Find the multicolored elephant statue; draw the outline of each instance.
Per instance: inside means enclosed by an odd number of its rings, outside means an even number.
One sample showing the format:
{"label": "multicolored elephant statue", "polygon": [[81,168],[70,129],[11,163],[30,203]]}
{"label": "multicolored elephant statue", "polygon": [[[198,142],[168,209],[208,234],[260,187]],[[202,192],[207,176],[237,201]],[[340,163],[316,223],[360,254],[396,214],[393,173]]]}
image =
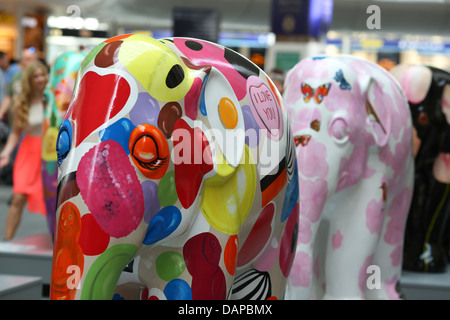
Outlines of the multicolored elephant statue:
{"label": "multicolored elephant statue", "polygon": [[134,295],[143,299],[278,299],[284,298],[286,282],[294,259],[299,219],[299,193],[294,140],[290,130],[287,113],[279,93],[267,75],[243,56],[223,46],[192,38],[155,39],[142,35],[126,34],[106,40],[89,52],[81,65],[72,99],[59,132],[57,143],[58,163],[57,229],[55,240],[50,299],[128,299],[115,288],[127,269],[131,268],[139,284]]}
{"label": "multicolored elephant statue", "polygon": [[398,83],[389,73],[375,64],[352,56],[339,55],[313,57],[302,60],[288,72],[285,84],[284,102],[291,116],[291,124],[296,145],[300,191],[300,218],[297,251],[287,286],[286,299],[394,299],[399,297],[396,287],[401,274],[404,230],[413,190],[414,162],[412,148],[412,122],[407,100]]}
{"label": "multicolored elephant statue", "polygon": [[391,69],[391,73],[398,79],[408,99],[413,119],[414,129],[415,179],[412,203],[406,226],[405,237],[403,268],[410,271],[439,273],[447,270],[450,234],[450,91],[450,73],[441,69],[429,66],[421,65],[401,64]]}
{"label": "multicolored elephant statue", "polygon": [[45,93],[48,100],[47,107],[45,111],[44,125],[42,147],[42,174],[44,189],[44,193],[47,217],[47,223],[52,237],[54,236],[53,231],[55,227],[55,221],[58,167],[57,162],[56,143],[60,126],[67,110],[71,99],[76,77],[82,61],[86,54],[81,52],[67,52],[57,57],[50,69],[48,86]]}

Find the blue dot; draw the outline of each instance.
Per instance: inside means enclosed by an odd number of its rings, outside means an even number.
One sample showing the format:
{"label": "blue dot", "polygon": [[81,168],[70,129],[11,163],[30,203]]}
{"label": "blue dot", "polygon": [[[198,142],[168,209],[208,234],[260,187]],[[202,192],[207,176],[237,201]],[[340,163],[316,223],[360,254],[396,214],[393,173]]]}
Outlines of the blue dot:
{"label": "blue dot", "polygon": [[298,174],[297,163],[295,160],[295,163],[293,173],[294,173],[291,181],[287,186],[284,200],[283,205],[281,217],[281,222],[285,221],[290,215],[292,211],[296,204],[299,197],[299,187]]}
{"label": "blue dot", "polygon": [[58,165],[59,167],[62,163],[62,162],[67,156],[69,152],[71,147],[72,137],[72,127],[70,122],[67,118],[61,125],[56,144],[56,149],[58,161]]}
{"label": "blue dot", "polygon": [[153,217],[148,226],[145,238],[143,242],[146,246],[154,243],[165,238],[171,234],[177,228],[181,221],[181,212],[177,207],[173,206],[168,206],[163,208]]}
{"label": "blue dot", "polygon": [[129,149],[129,143],[130,135],[132,131],[135,127],[133,123],[127,118],[122,118],[99,132],[99,134],[101,141],[112,140],[116,141],[122,146],[128,156],[130,152]]}
{"label": "blue dot", "polygon": [[112,299],[115,300],[124,300],[126,299],[119,294],[117,293],[115,294],[114,294]]}
{"label": "blue dot", "polygon": [[169,300],[192,300],[192,293],[191,289],[189,285],[185,280],[179,279],[175,279],[173,280],[172,280],[166,285],[164,289],[164,293],[168,301]]}
{"label": "blue dot", "polygon": [[200,109],[202,115],[205,116],[207,115],[206,107],[205,102],[205,92],[206,84],[208,79],[208,75],[206,75],[203,80],[203,84],[201,93],[199,109]]}

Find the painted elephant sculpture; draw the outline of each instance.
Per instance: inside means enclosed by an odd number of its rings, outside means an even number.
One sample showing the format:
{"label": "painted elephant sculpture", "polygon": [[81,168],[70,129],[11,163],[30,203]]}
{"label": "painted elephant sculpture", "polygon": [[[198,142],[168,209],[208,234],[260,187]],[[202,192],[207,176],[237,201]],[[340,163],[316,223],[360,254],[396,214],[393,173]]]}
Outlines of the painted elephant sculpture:
{"label": "painted elephant sculpture", "polygon": [[265,73],[244,57],[229,49],[206,41],[188,38],[154,39],[146,36],[126,34],[106,40],[89,52],[81,65],[73,97],[59,132],[57,144],[58,164],[57,229],[54,250],[51,290],[51,299],[95,299],[128,298],[117,292],[116,287],[125,267],[131,267],[142,286],[136,289],[138,299],[281,299],[284,295],[286,283],[294,258],[299,218],[298,183],[294,142],[281,96]]}
{"label": "painted elephant sculpture", "polygon": [[285,84],[284,102],[291,116],[291,125],[296,145],[299,173],[300,197],[300,212],[299,235],[296,255],[287,286],[286,298],[307,299],[382,299],[399,298],[395,288],[401,273],[404,228],[412,196],[414,167],[412,147],[412,121],[406,98],[396,80],[382,68],[370,62],[349,55],[312,57],[302,60],[288,72]]}
{"label": "painted elephant sculpture", "polygon": [[42,174],[48,227],[51,235],[54,236],[57,187],[57,174],[58,176],[56,145],[59,129],[70,102],[77,74],[85,54],[81,52],[67,52],[57,57],[52,65],[49,75],[49,80],[46,92],[48,103],[45,112],[42,146]]}
{"label": "painted elephant sculpture", "polygon": [[450,73],[441,69],[429,66],[421,65],[400,64],[390,71],[399,81],[406,95],[410,105],[414,128],[415,179],[412,203],[406,226],[403,267],[406,270],[422,272],[446,272],[449,252],[450,214]]}

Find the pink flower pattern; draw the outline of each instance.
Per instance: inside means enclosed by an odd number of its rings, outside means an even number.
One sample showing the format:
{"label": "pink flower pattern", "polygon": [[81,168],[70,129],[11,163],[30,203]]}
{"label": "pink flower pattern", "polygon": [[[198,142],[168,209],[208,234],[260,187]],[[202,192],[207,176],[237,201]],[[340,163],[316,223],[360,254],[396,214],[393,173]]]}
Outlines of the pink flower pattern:
{"label": "pink flower pattern", "polygon": [[302,251],[298,251],[296,255],[296,259],[295,259],[292,267],[290,276],[291,278],[292,284],[296,286],[307,287],[311,284],[312,268],[312,260],[310,256],[306,253]]}
{"label": "pink flower pattern", "polygon": [[[303,260],[310,262],[316,227],[313,223],[320,223],[323,209],[326,201],[333,196],[332,192],[343,192],[354,186],[365,185],[370,182],[379,187],[384,183],[384,199],[380,199],[380,193],[357,200],[365,202],[365,225],[368,231],[362,230],[373,237],[380,236],[380,240],[388,244],[385,255],[390,259],[392,269],[387,269],[389,280],[385,280],[386,294],[393,299],[399,299],[395,289],[398,278],[394,269],[402,265],[402,244],[405,223],[412,194],[412,186],[408,185],[408,174],[413,173],[406,164],[413,163],[412,152],[412,125],[407,102],[397,82],[393,81],[385,70],[378,70],[364,60],[345,58],[340,61],[330,57],[322,59],[306,59],[291,70],[286,78],[285,93],[287,109],[294,114],[292,126],[296,135],[311,134],[311,138],[306,146],[297,146],[298,162],[300,174],[300,220],[298,245],[303,245],[304,250],[295,260],[293,269],[302,268],[303,279],[298,274],[295,283],[310,284],[310,277],[305,275],[310,271]],[[341,117],[345,126],[342,130],[348,137],[351,148],[337,147],[327,140],[315,140],[314,132],[310,128],[311,120],[318,119],[321,123],[321,129],[328,130],[330,138],[334,131],[327,127],[326,120]],[[321,103],[316,105],[312,100],[308,103],[304,101],[300,88],[302,82],[308,83],[313,89],[324,83],[331,83],[331,87]],[[374,252],[367,252],[367,256],[359,270],[358,283],[362,297],[365,291],[367,276],[367,267],[373,263]],[[346,234],[338,228],[331,237],[331,247],[333,251],[341,248]],[[313,264],[313,271],[317,278],[324,262],[316,258]],[[335,70],[340,70],[345,78],[347,88],[341,88]],[[366,100],[372,106],[371,116],[367,117]],[[333,184],[330,179],[337,179],[336,190],[329,190]],[[338,172],[331,172],[334,167],[338,167]],[[344,154],[339,150],[351,150]],[[378,151],[378,158],[372,153]],[[334,166],[329,161],[335,161]]]}
{"label": "pink flower pattern", "polygon": [[314,223],[318,221],[322,212],[328,192],[328,186],[327,182],[323,179],[318,179],[314,181],[304,179],[300,178],[299,181],[300,190],[302,190],[302,198],[300,204],[300,214],[302,217],[306,217],[309,221]]}
{"label": "pink flower pattern", "polygon": [[332,246],[333,250],[335,250],[341,247],[343,239],[343,236],[340,230],[337,230],[335,234],[332,237]]}
{"label": "pink flower pattern", "polygon": [[369,230],[371,234],[376,233],[380,234],[383,224],[384,218],[383,207],[383,203],[375,200],[376,199],[372,199],[368,204],[367,206],[366,213],[366,225]]}

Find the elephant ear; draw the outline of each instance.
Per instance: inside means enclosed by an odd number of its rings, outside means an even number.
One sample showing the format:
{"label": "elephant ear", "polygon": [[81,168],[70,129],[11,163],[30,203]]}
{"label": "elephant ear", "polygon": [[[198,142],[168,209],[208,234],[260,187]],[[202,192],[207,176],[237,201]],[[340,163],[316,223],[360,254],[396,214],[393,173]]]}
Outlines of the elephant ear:
{"label": "elephant ear", "polygon": [[368,130],[373,136],[376,143],[379,147],[383,147],[387,145],[391,131],[391,120],[389,112],[389,108],[394,104],[393,98],[383,91],[383,87],[388,87],[389,84],[386,81],[385,86],[381,86],[380,83],[381,79],[387,79],[385,77],[377,79],[370,75],[363,75],[359,80],[361,90],[365,97],[365,110],[367,115],[366,119],[366,123]]}
{"label": "elephant ear", "polygon": [[215,141],[228,164],[235,168],[238,166],[244,152],[245,136],[245,126],[244,119],[240,104],[228,79],[217,69],[212,67],[202,93],[200,105],[200,109],[204,111],[204,115],[208,117],[212,134],[213,133]]}
{"label": "elephant ear", "polygon": [[424,66],[419,66],[407,64],[400,64],[390,70],[390,72],[399,82],[407,98],[410,103],[418,103],[424,100],[428,92],[431,85],[432,79],[432,73],[430,69]]}
{"label": "elephant ear", "polygon": [[201,100],[200,107],[208,118],[211,131],[214,136],[215,143],[218,147],[213,150],[217,171],[214,175],[206,178],[201,203],[201,211],[212,227],[221,232],[232,235],[237,234],[248,215],[253,203],[257,178],[255,162],[249,148],[245,143],[245,126],[243,113],[239,102],[228,79],[214,66],[209,73],[206,85]]}

